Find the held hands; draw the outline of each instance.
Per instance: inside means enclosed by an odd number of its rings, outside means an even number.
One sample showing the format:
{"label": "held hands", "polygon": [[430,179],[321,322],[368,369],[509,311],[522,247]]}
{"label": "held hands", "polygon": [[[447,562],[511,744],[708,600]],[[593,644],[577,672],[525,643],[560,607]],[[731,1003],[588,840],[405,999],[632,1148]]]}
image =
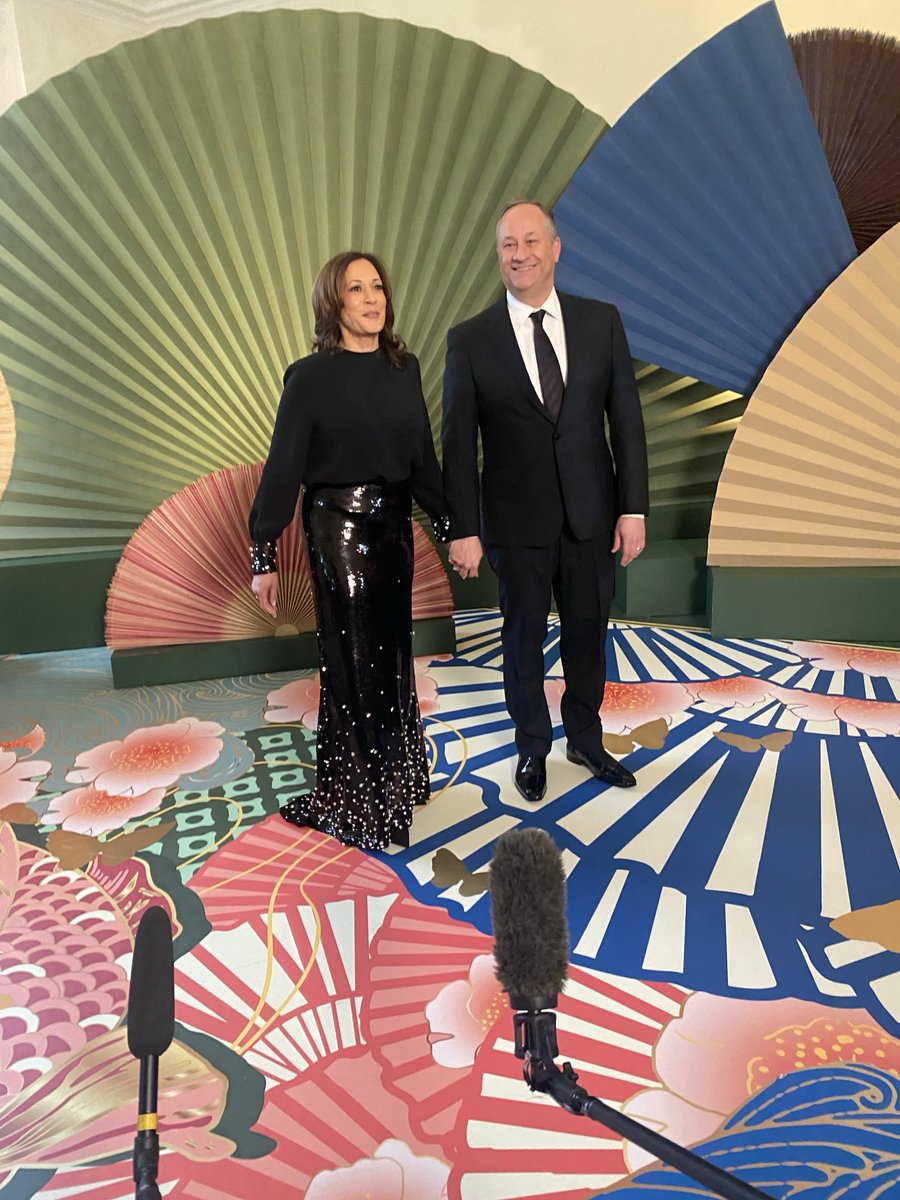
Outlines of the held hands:
{"label": "held hands", "polygon": [[450,565],[462,579],[477,578],[479,565],[483,555],[482,545],[479,536],[470,536],[450,541],[448,547]]}
{"label": "held hands", "polygon": [[634,516],[620,516],[616,524],[612,553],[622,550],[621,564],[623,568],[636,559],[645,547],[646,523],[643,518]]}
{"label": "held hands", "polygon": [[263,610],[272,617],[277,616],[278,578],[277,572],[253,575],[252,584],[252,590],[256,596]]}

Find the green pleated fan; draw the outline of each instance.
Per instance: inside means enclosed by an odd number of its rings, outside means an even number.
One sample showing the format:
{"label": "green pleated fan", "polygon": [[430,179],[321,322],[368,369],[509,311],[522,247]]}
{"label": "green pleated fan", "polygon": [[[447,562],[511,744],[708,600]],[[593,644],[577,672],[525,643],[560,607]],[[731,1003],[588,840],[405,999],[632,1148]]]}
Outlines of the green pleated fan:
{"label": "green pleated fan", "polygon": [[8,556],[120,547],[150,509],[200,475],[265,456],[283,367],[310,348],[311,316],[308,298],[317,269],[331,254],[352,246],[381,253],[393,273],[398,329],[421,359],[430,409],[437,416],[446,329],[499,294],[492,225],[502,201],[524,193],[552,204],[607,126],[570,95],[510,60],[435,31],[359,14],[276,11],[197,22],[127,43],[52,80],[0,117],[0,361],[16,410],[16,455],[0,513],[0,554]]}
{"label": "green pleated fan", "polygon": [[648,445],[651,507],[656,519],[693,534],[704,535],[720,474],[731,442],[747,403],[747,399],[734,391],[727,391],[660,367],[635,361],[635,368],[640,392]]}

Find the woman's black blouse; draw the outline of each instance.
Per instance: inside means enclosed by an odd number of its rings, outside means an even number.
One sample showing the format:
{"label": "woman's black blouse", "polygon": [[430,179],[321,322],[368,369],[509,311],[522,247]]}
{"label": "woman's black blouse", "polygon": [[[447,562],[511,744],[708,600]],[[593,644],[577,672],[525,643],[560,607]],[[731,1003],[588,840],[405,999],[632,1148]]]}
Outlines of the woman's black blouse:
{"label": "woman's black blouse", "polygon": [[437,461],[416,357],[409,355],[403,368],[394,367],[380,350],[369,352],[317,352],[292,364],[285,373],[284,386],[268,456],[249,519],[254,573],[275,569],[274,543],[293,517],[301,484],[347,485],[365,482],[410,482],[413,497],[433,520],[437,536],[445,541],[448,531],[440,468]]}

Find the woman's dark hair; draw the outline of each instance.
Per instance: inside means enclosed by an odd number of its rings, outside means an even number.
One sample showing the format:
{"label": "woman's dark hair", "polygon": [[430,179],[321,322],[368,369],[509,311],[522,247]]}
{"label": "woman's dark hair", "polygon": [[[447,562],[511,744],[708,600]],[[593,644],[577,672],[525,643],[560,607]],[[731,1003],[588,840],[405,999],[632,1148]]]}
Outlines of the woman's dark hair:
{"label": "woman's dark hair", "polygon": [[350,250],[334,256],[321,268],[313,287],[312,300],[315,323],[315,333],[312,347],[315,352],[327,351],[334,353],[341,347],[340,313],[343,306],[343,285],[346,272],[351,263],[361,259],[370,263],[380,276],[386,300],[385,323],[379,334],[379,348],[394,366],[401,367],[405,365],[408,351],[405,343],[393,330],[394,313],[391,284],[385,267],[373,253]]}

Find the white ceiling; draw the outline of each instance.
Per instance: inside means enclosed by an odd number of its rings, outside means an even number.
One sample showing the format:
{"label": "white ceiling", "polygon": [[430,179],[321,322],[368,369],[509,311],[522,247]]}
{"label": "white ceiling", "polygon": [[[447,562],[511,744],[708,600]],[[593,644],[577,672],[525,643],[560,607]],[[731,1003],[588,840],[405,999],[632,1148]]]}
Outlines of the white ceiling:
{"label": "white ceiling", "polygon": [[279,7],[278,0],[55,0],[58,4],[86,15],[114,19],[130,25],[150,29],[169,24],[178,24],[195,19],[225,15],[235,11],[260,10]]}

